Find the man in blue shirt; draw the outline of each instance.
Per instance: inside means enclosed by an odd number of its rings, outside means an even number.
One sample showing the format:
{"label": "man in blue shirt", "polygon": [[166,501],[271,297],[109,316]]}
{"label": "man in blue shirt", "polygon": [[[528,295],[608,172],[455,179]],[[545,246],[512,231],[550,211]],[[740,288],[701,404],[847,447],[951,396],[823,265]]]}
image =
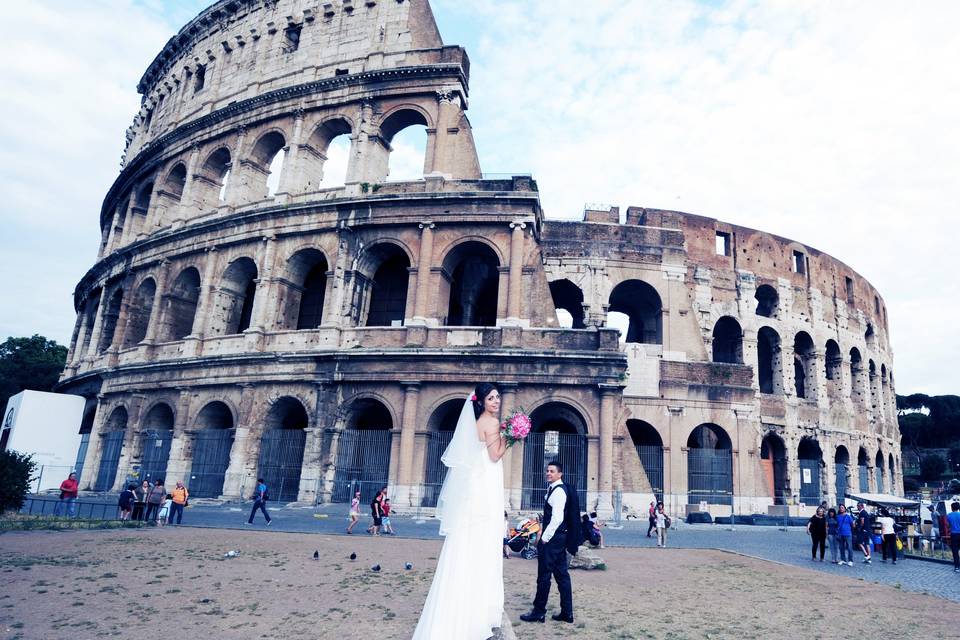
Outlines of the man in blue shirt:
{"label": "man in blue shirt", "polygon": [[267,486],[262,478],[258,478],[253,498],[254,502],[247,524],[253,524],[253,522],[257,509],[261,510],[266,520],[268,527],[272,522],[271,518],[266,509],[266,503],[268,499],[268,491]]}
{"label": "man in blue shirt", "polygon": [[950,543],[955,569],[955,573],[960,573],[960,502],[954,501],[951,505],[951,512],[946,516],[950,531]]}

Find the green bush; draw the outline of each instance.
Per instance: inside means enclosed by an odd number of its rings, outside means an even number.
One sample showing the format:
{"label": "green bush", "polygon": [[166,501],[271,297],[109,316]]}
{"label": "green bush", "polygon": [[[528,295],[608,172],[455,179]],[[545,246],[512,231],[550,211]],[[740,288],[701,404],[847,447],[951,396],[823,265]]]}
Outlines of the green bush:
{"label": "green bush", "polygon": [[23,454],[10,450],[0,451],[0,513],[10,510],[18,510],[23,506],[28,489],[36,467],[36,463],[29,454]]}

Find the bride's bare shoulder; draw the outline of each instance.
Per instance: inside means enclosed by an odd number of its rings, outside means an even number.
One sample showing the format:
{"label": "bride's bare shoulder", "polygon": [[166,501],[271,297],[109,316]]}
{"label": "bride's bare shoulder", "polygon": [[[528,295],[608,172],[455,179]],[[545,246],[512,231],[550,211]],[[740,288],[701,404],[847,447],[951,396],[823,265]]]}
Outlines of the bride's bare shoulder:
{"label": "bride's bare shoulder", "polygon": [[477,420],[477,427],[480,434],[487,434],[493,432],[497,432],[499,429],[499,423],[495,418],[487,414],[482,414]]}

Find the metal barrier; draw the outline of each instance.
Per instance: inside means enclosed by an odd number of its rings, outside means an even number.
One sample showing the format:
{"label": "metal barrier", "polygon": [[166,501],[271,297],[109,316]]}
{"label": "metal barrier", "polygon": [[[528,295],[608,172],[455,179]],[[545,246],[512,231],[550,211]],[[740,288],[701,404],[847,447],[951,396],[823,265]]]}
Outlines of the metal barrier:
{"label": "metal barrier", "polygon": [[119,509],[116,503],[108,503],[78,499],[72,502],[55,498],[28,496],[18,513],[23,515],[94,521],[119,520]]}

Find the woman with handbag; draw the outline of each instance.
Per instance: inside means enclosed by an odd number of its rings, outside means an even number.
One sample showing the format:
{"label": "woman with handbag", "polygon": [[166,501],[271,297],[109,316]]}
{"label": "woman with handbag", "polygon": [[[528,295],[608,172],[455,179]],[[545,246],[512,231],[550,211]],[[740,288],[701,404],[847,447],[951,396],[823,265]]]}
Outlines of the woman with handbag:
{"label": "woman with handbag", "polygon": [[657,543],[657,547],[666,547],[667,531],[671,524],[671,520],[664,511],[664,506],[663,502],[658,502],[655,514],[656,520]]}

